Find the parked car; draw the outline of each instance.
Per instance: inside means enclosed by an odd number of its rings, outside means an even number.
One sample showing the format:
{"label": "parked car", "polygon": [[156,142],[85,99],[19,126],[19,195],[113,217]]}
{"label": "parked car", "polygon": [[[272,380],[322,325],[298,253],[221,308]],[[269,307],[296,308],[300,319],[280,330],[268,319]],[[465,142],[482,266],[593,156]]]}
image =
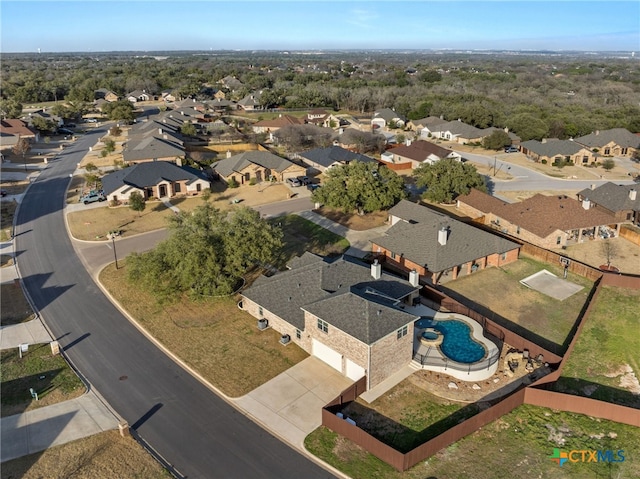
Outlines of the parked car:
{"label": "parked car", "polygon": [[306,186],[307,185],[311,182],[311,179],[307,176],[300,176],[296,178],[300,181],[301,184]]}
{"label": "parked car", "polygon": [[80,198],[80,202],[84,203],[85,205],[90,203],[106,201],[106,197],[102,191],[90,191],[90,192]]}
{"label": "parked car", "polygon": [[6,190],[2,189],[1,191],[0,189],[0,197],[4,197],[8,194]]}
{"label": "parked car", "polygon": [[508,146],[504,148],[505,153],[512,153],[519,152],[519,150],[516,146],[510,145],[512,146]]}
{"label": "parked car", "polygon": [[301,181],[297,178],[287,178],[287,183],[292,187],[298,187],[302,186],[302,185]]}
{"label": "parked car", "polygon": [[311,183],[307,184],[307,189],[313,192],[314,191],[322,186],[322,185],[315,183]]}
{"label": "parked car", "polygon": [[97,123],[98,120],[95,118],[88,118],[84,120],[86,123]]}
{"label": "parked car", "polygon": [[58,128],[57,133],[63,135],[74,135],[75,133],[67,128]]}

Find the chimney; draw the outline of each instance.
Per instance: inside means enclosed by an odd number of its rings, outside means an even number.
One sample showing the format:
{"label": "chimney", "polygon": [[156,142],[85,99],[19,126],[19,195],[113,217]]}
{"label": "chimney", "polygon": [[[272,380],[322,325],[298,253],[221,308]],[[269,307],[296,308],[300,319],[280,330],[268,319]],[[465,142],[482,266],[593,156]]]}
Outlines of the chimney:
{"label": "chimney", "polygon": [[158,132],[161,136],[163,133],[163,132],[162,128],[160,128],[159,127]]}
{"label": "chimney", "polygon": [[448,230],[446,227],[442,227],[438,232],[438,243],[441,245],[446,245],[448,236]]}
{"label": "chimney", "polygon": [[595,135],[599,135],[600,131],[599,133],[599,130],[596,130],[595,133]]}
{"label": "chimney", "polygon": [[227,150],[226,154],[226,158],[230,158],[232,155],[230,150]]}
{"label": "chimney", "polygon": [[414,269],[409,273],[409,281],[412,286],[417,287],[419,286],[419,276],[418,272]]}
{"label": "chimney", "polygon": [[406,146],[410,146],[412,144],[412,140],[408,138],[407,138],[405,142],[406,144]]}
{"label": "chimney", "polygon": [[380,279],[381,275],[381,266],[378,261],[377,258],[371,266],[371,274],[374,279]]}
{"label": "chimney", "polygon": [[583,209],[587,210],[590,209],[590,201],[589,199],[585,197],[583,201],[582,200],[582,205]]}
{"label": "chimney", "polygon": [[168,135],[164,134],[162,135],[164,140],[168,140]]}
{"label": "chimney", "polygon": [[544,137],[541,141],[542,144],[546,143],[547,141],[546,137],[545,139]]}
{"label": "chimney", "polygon": [[591,184],[590,189],[593,190],[597,187],[596,186],[595,184]]}
{"label": "chimney", "polygon": [[634,189],[630,189],[629,192],[629,198],[631,201],[635,201],[637,197],[637,191]]}

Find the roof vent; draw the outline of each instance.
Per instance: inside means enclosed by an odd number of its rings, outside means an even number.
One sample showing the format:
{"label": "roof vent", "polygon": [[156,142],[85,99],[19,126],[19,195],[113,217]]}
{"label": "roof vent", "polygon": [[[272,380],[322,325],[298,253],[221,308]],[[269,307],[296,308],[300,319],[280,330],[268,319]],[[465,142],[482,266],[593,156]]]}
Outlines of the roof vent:
{"label": "roof vent", "polygon": [[637,191],[634,189],[630,189],[629,192],[629,198],[631,201],[635,201],[637,197]]}

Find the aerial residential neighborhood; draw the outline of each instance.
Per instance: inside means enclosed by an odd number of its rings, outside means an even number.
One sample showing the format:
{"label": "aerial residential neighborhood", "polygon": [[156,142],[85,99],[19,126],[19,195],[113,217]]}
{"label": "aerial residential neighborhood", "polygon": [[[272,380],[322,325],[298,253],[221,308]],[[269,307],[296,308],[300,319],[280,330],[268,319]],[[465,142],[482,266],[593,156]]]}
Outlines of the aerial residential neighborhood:
{"label": "aerial residential neighborhood", "polygon": [[[302,45],[278,44],[274,33],[249,18],[254,14],[273,19],[274,12],[257,3],[234,31],[220,21],[241,11],[221,2],[215,28],[205,28],[197,13],[180,33],[201,32],[214,47],[163,44],[156,34],[138,35],[159,13],[131,5],[138,27],[125,20],[140,46],[126,44],[127,31],[104,33],[114,46],[85,52],[50,34],[50,49],[34,46],[5,20],[18,17],[13,5],[3,6],[0,102],[0,250],[1,477],[195,477],[510,478],[640,477],[640,196],[640,66],[632,41],[600,48],[530,43],[482,43],[496,32],[483,30],[469,48],[462,38],[422,49],[419,36],[404,45],[388,34],[402,17],[387,3],[344,9],[345,20],[325,21],[326,6],[287,4],[280,18]],[[579,12],[541,4],[550,21],[577,16],[594,29],[607,8],[602,2],[584,2]],[[319,46],[341,38],[347,49],[306,48],[317,32],[284,22],[303,10],[327,26]],[[487,17],[477,6],[451,2],[462,26],[479,32],[466,15]],[[448,18],[418,2],[412,5],[415,18]],[[59,14],[45,5],[33,17],[34,26]],[[354,31],[371,41],[371,47],[355,49]],[[533,39],[536,21],[522,26]],[[631,19],[638,6],[622,5]],[[7,31],[23,39],[17,46]]]}

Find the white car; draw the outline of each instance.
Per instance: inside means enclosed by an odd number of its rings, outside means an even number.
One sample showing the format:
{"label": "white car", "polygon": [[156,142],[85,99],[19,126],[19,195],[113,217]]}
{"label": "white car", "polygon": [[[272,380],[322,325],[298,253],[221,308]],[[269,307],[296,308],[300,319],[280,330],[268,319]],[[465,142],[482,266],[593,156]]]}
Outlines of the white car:
{"label": "white car", "polygon": [[86,121],[84,122],[89,123],[97,123],[98,120],[95,118],[88,118],[84,120]]}
{"label": "white car", "polygon": [[302,186],[302,182],[298,179],[296,178],[289,178],[288,177],[287,182],[291,187],[298,187]]}

